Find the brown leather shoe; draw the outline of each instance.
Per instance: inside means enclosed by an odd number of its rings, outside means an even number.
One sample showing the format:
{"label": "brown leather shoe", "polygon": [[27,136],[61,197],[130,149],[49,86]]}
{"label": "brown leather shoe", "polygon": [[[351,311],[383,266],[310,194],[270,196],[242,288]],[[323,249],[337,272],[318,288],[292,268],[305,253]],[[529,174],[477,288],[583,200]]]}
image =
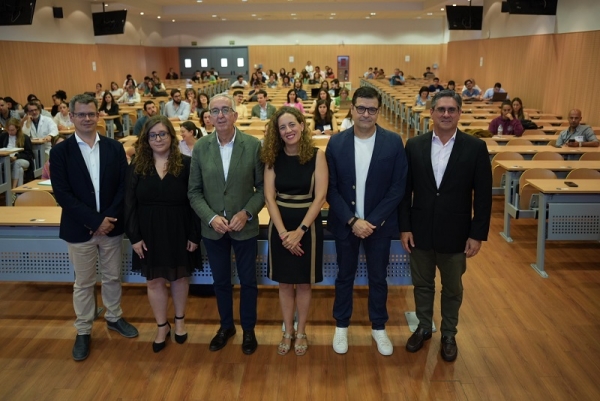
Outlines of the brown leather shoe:
{"label": "brown leather shoe", "polygon": [[416,352],[422,348],[425,341],[431,339],[432,335],[431,330],[426,330],[422,328],[418,328],[411,336],[408,340],[406,344],[406,349],[410,352]]}
{"label": "brown leather shoe", "polygon": [[456,360],[458,352],[457,345],[456,341],[454,336],[442,336],[441,345],[441,355],[444,360],[448,362],[452,362]]}

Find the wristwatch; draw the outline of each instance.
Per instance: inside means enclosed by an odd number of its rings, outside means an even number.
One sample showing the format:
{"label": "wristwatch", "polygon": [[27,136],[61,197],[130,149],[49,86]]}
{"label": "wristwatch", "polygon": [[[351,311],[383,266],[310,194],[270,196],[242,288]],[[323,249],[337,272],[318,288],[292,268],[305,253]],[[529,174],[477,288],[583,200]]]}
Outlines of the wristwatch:
{"label": "wristwatch", "polygon": [[250,212],[246,210],[244,210],[246,214],[246,215],[250,221],[251,218],[252,220],[252,216]]}
{"label": "wristwatch", "polygon": [[309,228],[306,225],[302,224],[299,228],[305,232],[305,233],[307,232]]}

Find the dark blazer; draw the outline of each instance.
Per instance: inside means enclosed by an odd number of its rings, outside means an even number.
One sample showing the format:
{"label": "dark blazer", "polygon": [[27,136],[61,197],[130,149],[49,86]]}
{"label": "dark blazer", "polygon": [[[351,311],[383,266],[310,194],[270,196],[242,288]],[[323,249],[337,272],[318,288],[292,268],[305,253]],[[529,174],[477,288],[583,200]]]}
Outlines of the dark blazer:
{"label": "dark blazer", "polygon": [[[31,140],[28,135],[24,135],[24,142],[23,151],[17,153],[17,159],[23,159],[28,161],[30,165],[28,169],[24,173],[24,183],[34,180],[34,155]],[[8,146],[9,136],[8,132],[0,131],[0,148],[4,148]]]}
{"label": "dark blazer", "polygon": [[75,136],[71,137],[55,146],[52,150],[51,176],[54,195],[58,203],[62,208],[61,221],[59,234],[60,238],[68,242],[77,243],[88,241],[100,225],[105,217],[111,217],[118,218],[114,228],[107,236],[114,236],[124,233],[124,217],[123,213],[125,185],[125,180],[127,165],[126,157],[123,146],[118,141],[102,136],[98,144],[100,152],[100,212],[96,212],[96,203],[94,189],[90,176]]}
{"label": "dark blazer", "polygon": [[264,205],[264,184],[263,180],[264,166],[260,158],[261,144],[259,140],[236,129],[236,132],[228,175],[225,182],[222,160],[219,147],[217,133],[200,138],[193,149],[190,175],[188,189],[188,196],[192,207],[201,220],[201,230],[202,236],[212,240],[219,240],[222,236],[209,226],[209,222],[215,215],[224,216],[229,220],[234,215],[242,210],[248,211],[253,217],[240,232],[229,232],[230,237],[236,240],[246,240],[259,235],[259,222],[258,215]]}
{"label": "dark blazer", "polygon": [[434,250],[441,253],[463,253],[468,238],[482,241],[487,240],[490,223],[492,200],[492,177],[489,156],[485,142],[457,130],[455,142],[443,177],[439,189],[437,188],[431,162],[432,132],[408,140],[406,147],[409,168],[406,192],[400,208],[400,232],[413,232],[415,247],[424,250]]}
{"label": "dark blazer", "polygon": [[[372,237],[398,236],[398,218],[397,214],[398,206],[404,194],[407,171],[407,161],[401,137],[397,134],[377,126],[375,142],[371,161],[366,181],[365,200],[365,220],[377,227]],[[326,155],[329,172],[329,181],[327,199],[330,206],[328,217],[328,228],[338,239],[345,239],[351,232],[351,227],[346,223],[355,216],[356,186],[354,135],[354,126],[330,138],[326,151]]]}

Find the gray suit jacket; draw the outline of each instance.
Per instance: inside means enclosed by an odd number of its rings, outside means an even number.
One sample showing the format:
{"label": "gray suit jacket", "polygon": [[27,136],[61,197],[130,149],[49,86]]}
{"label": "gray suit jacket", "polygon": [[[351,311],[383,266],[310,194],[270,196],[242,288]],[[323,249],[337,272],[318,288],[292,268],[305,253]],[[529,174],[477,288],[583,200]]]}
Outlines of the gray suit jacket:
{"label": "gray suit jacket", "polygon": [[202,221],[201,235],[209,239],[218,240],[223,236],[210,227],[209,223],[215,215],[225,216],[228,220],[241,210],[246,210],[252,214],[253,218],[247,222],[243,230],[239,232],[229,232],[231,238],[238,240],[245,240],[258,235],[259,231],[258,214],[264,206],[263,178],[264,166],[260,159],[261,145],[259,140],[236,129],[236,133],[227,181],[225,181],[221,155],[216,133],[201,138],[193,148],[188,195],[192,207]]}

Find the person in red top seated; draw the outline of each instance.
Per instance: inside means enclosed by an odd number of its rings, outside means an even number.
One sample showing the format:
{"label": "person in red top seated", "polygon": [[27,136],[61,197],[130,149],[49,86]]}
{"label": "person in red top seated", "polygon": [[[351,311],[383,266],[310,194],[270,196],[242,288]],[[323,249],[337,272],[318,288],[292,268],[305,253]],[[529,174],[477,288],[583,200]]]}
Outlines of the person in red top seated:
{"label": "person in red top seated", "polygon": [[488,130],[494,135],[498,134],[498,126],[503,126],[503,135],[514,135],[515,137],[519,137],[523,135],[524,128],[523,127],[520,120],[513,115],[513,110],[512,105],[510,101],[503,101],[501,108],[501,115],[490,122]]}

